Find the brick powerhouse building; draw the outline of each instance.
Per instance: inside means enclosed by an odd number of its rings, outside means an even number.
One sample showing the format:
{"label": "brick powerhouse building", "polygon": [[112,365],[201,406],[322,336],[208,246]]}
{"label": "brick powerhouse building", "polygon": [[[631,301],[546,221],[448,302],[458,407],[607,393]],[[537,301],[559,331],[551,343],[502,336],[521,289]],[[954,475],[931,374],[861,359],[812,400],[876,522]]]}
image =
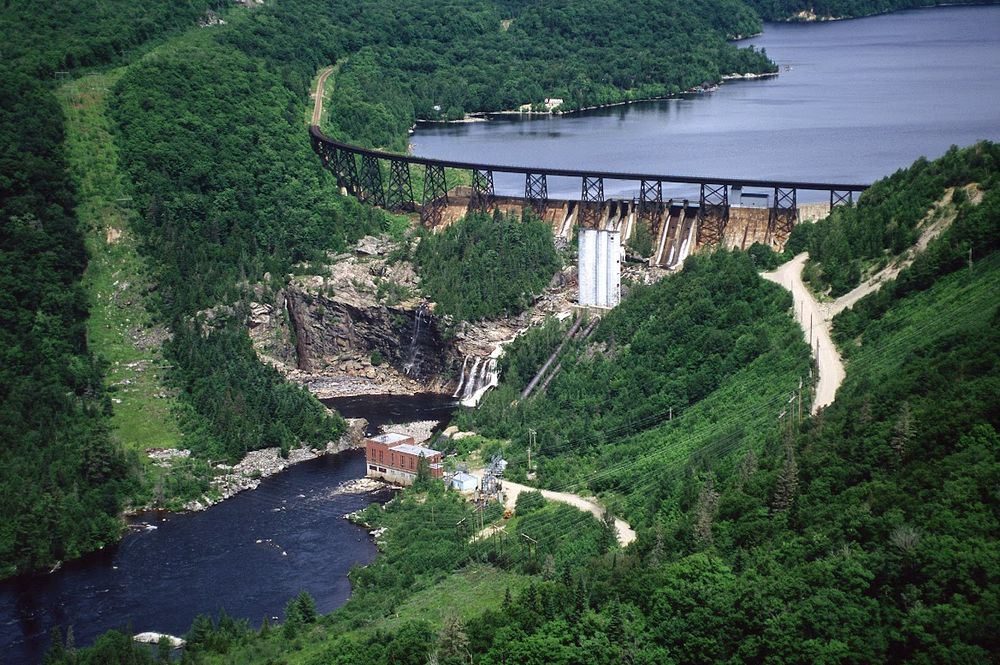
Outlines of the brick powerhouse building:
{"label": "brick powerhouse building", "polygon": [[415,481],[420,458],[425,458],[429,464],[431,477],[439,478],[443,476],[442,454],[438,451],[415,444],[413,437],[392,433],[387,433],[366,439],[367,476],[382,479],[401,485],[410,485]]}

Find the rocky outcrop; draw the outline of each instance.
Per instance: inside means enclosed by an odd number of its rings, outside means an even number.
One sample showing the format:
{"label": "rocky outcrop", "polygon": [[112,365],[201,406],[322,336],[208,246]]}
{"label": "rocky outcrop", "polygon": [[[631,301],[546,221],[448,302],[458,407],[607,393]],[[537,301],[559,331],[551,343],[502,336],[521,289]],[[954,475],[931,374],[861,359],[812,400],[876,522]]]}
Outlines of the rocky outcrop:
{"label": "rocky outcrop", "polygon": [[524,330],[551,315],[569,316],[577,290],[574,266],[556,274],[550,285],[528,310],[514,317],[499,320],[455,324],[435,313],[433,304],[419,298],[420,281],[411,263],[403,259],[410,251],[387,238],[362,238],[353,253],[330,256],[325,267],[308,275],[289,276],[285,289],[265,298],[263,288],[256,291],[259,301],[251,304],[247,322],[258,356],[321,398],[367,394],[408,394],[430,392],[453,394],[469,385],[465,373],[496,363],[497,349]]}
{"label": "rocky outcrop", "polygon": [[329,264],[321,274],[289,277],[288,285],[265,302],[252,302],[247,322],[257,353],[289,378],[323,397],[382,393],[450,392],[463,359],[453,339],[444,335],[445,322],[433,312],[433,305],[419,299],[419,280],[410,262],[389,259],[387,254],[399,247],[385,238],[366,237],[360,241],[355,253],[329,257]]}
{"label": "rocky outcrop", "polygon": [[297,448],[290,451],[287,458],[281,457],[279,448],[273,447],[249,452],[240,462],[233,466],[219,464],[215,468],[224,472],[212,480],[212,485],[218,496],[204,496],[200,499],[186,503],[183,509],[191,511],[200,511],[246,490],[255,489],[264,478],[275,474],[294,464],[313,459],[325,454],[333,454],[364,446],[364,432],[368,422],[364,419],[348,419],[346,432],[336,441],[330,441],[324,449]]}

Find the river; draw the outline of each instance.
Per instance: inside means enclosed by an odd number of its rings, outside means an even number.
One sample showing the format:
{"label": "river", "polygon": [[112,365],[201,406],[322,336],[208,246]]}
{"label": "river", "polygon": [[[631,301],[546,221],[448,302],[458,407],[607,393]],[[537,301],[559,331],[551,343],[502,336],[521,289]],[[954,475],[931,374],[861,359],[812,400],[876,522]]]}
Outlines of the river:
{"label": "river", "polygon": [[[105,630],[131,628],[133,633],[151,631],[182,635],[198,613],[217,614],[220,609],[258,625],[264,617],[281,619],[286,601],[304,589],[314,597],[319,612],[329,612],[345,603],[350,594],[349,569],[372,561],[377,551],[367,531],[343,518],[346,514],[392,497],[392,489],[360,493],[342,493],[341,484],[366,475],[364,451],[354,450],[297,464],[262,481],[257,489],[242,493],[203,512],[186,514],[148,513],[133,517],[131,530],[119,544],[65,565],[54,573],[24,576],[0,583],[0,663],[39,663],[54,626],[73,626],[76,645],[86,645]],[[396,396],[381,395],[323,400],[349,417],[369,418],[369,434],[392,423],[431,420],[446,423],[456,407],[451,397],[426,395]]]}
{"label": "river", "polygon": [[[420,124],[411,138],[412,152],[419,156],[482,162],[686,175],[862,183],[876,180],[912,163],[918,156],[939,157],[953,144],[968,145],[982,139],[1000,140],[1000,6],[934,8],[841,22],[801,24],[766,24],[764,34],[744,42],[765,49],[781,70],[777,78],[730,81],[713,92],[686,95],[681,98],[609,107],[560,116],[496,116],[487,123]],[[579,180],[549,178],[548,188],[551,198],[579,198]],[[523,177],[495,174],[498,193],[523,194]],[[632,197],[636,184],[605,182],[605,195]],[[664,196],[698,198],[693,185],[665,188]],[[799,200],[820,200],[829,195],[801,192]]]}
{"label": "river", "polygon": [[[1000,139],[1000,7],[952,7],[825,24],[767,25],[764,35],[749,41],[766,49],[783,69],[776,79],[727,83],[713,93],[597,110],[557,118],[506,119],[482,123],[423,126],[412,136],[415,154],[456,159],[685,174],[821,180],[871,181],[908,164],[921,155],[938,156],[952,144],[964,145],[983,138]],[[285,601],[303,589],[311,593],[324,613],[344,604],[351,590],[346,574],[353,565],[369,562],[377,552],[366,532],[342,516],[390,493],[343,494],[336,491],[342,482],[365,475],[363,453],[355,451],[302,463],[203,513],[143,516],[138,521],[157,527],[133,531],[118,545],[49,573],[0,582],[0,661],[15,663],[40,661],[52,626],[73,624],[77,644],[89,644],[97,634],[114,627],[182,634],[196,614],[224,609],[231,615],[258,623],[264,616],[280,618]],[[447,418],[451,407],[418,398],[402,400],[351,398],[340,404],[350,416],[371,413],[382,422]],[[578,185],[550,180],[550,196],[576,196]],[[497,174],[498,187],[517,192],[523,181],[507,181]],[[608,183],[608,195],[625,194]]]}

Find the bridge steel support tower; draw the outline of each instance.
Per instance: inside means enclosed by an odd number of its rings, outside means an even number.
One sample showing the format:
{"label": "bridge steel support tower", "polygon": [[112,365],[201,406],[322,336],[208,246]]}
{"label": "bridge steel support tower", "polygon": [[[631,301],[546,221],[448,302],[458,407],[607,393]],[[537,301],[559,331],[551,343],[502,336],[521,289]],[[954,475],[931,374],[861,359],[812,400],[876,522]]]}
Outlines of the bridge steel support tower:
{"label": "bridge steel support tower", "polygon": [[831,211],[835,206],[842,205],[853,206],[853,190],[830,190],[830,203]]}
{"label": "bridge steel support tower", "polygon": [[340,149],[334,149],[333,160],[333,169],[339,186],[344,188],[349,194],[356,195],[358,191],[358,183],[359,183],[355,153]]}
{"label": "bridge steel support tower", "polygon": [[638,223],[646,224],[654,238],[657,234],[659,221],[662,216],[663,207],[662,186],[662,181],[656,180],[641,180],[640,185],[640,196],[638,204]]}
{"label": "bridge steel support tower", "polygon": [[444,166],[437,164],[428,163],[425,168],[424,186],[421,210],[421,222],[428,226],[434,227],[440,224],[443,210],[448,205],[448,192]]}
{"label": "bridge steel support tower", "polygon": [[548,199],[547,184],[547,179],[545,174],[538,174],[527,172],[525,176],[525,198],[540,216],[543,212]]}
{"label": "bridge steel support tower", "polygon": [[386,199],[383,187],[380,162],[377,157],[366,154],[362,156],[360,176],[360,185],[358,193],[359,200],[370,205],[386,208]]}
{"label": "bridge steel support tower", "polygon": [[595,228],[605,200],[603,178],[584,175],[582,179],[581,190],[581,198],[579,218],[579,227],[584,228]]}
{"label": "bridge steel support tower", "polygon": [[483,212],[487,212],[494,207],[495,199],[495,193],[493,171],[488,169],[473,169],[472,174],[472,191],[469,203],[469,210],[474,210]]}
{"label": "bridge steel support tower", "polygon": [[387,209],[397,212],[413,212],[416,208],[412,186],[409,161],[395,160],[389,160],[390,164],[389,180],[385,198]]}
{"label": "bridge steel support tower", "polygon": [[706,183],[701,183],[700,190],[700,197],[698,239],[700,245],[718,244],[722,242],[729,215],[728,185],[718,185]]}
{"label": "bridge steel support tower", "polygon": [[793,188],[787,188],[775,187],[773,193],[773,201],[770,214],[767,235],[767,240],[772,244],[776,242],[781,243],[790,235],[797,220],[797,190]]}

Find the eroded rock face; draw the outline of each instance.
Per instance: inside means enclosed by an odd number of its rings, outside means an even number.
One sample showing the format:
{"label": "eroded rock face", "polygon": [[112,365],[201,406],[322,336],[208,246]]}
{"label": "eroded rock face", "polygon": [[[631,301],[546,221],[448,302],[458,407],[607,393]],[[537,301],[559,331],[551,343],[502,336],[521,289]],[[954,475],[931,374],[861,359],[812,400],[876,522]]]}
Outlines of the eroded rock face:
{"label": "eroded rock face", "polygon": [[246,321],[259,356],[282,372],[288,379],[303,385],[320,398],[366,394],[410,394],[419,392],[460,393],[463,370],[495,360],[498,347],[551,314],[568,315],[575,292],[575,268],[559,272],[530,309],[517,316],[497,320],[458,324],[453,327],[434,312],[434,305],[420,298],[420,279],[405,256],[412,252],[391,239],[367,237],[360,241],[354,253],[328,256],[327,265],[317,274],[290,276],[287,288],[266,299],[262,288],[256,292],[260,301],[251,303]]}
{"label": "eroded rock face", "polygon": [[441,319],[433,314],[433,306],[419,299],[419,279],[408,262],[382,259],[388,245],[367,238],[358,254],[333,256],[327,274],[292,277],[288,286],[266,302],[254,302],[250,307],[247,325],[259,355],[288,377],[322,397],[363,394],[434,392],[449,392],[464,359],[454,341],[445,336]]}
{"label": "eroded rock face", "polygon": [[[450,370],[453,363],[453,344],[444,338],[439,320],[425,308],[414,308],[377,306],[359,307],[330,296],[311,294],[290,287],[284,293],[294,334],[298,369],[314,371],[323,367],[337,366],[342,370],[363,374],[366,378],[376,378],[380,367],[372,362],[372,355],[402,374],[423,383],[430,382]],[[366,356],[370,362],[366,363],[356,356]]]}

